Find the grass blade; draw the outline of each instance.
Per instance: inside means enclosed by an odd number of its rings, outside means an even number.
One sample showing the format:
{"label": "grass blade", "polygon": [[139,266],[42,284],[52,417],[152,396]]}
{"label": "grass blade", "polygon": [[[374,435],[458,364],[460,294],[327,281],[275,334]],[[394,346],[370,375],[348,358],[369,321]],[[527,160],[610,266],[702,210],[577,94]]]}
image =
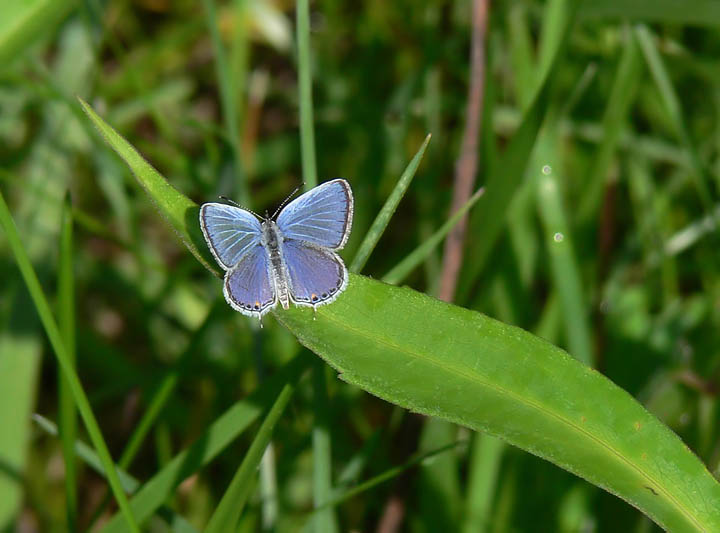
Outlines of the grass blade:
{"label": "grass blade", "polygon": [[205,530],[206,533],[219,533],[236,530],[238,521],[247,500],[254,485],[253,480],[264,453],[270,442],[275,425],[286,408],[295,389],[296,381],[286,382],[264,419],[259,430],[234,477],[213,514]]}
{"label": "grass blade", "polygon": [[220,35],[218,25],[217,14],[215,8],[214,0],[202,0],[206,14],[208,27],[212,42],[215,55],[215,64],[222,105],[223,119],[227,137],[230,144],[233,158],[233,166],[237,183],[236,189],[239,203],[243,205],[249,205],[249,194],[242,166],[241,147],[241,142],[238,124],[239,115],[232,73]]}
{"label": "grass blade", "polygon": [[635,27],[635,32],[648,65],[659,91],[667,111],[680,139],[689,153],[692,166],[692,173],[699,196],[706,210],[710,212],[712,201],[708,183],[709,178],[690,135],[689,129],[685,121],[680,101],[673,86],[668,73],[650,32],[645,25],[641,24]]}
{"label": "grass blade", "polygon": [[576,8],[573,3],[569,8],[571,12],[563,18],[564,26],[558,30],[557,46],[554,50],[546,52],[548,58],[542,63],[547,65],[540,80],[537,92],[522,121],[496,167],[497,171],[488,178],[486,185],[487,193],[470,220],[469,229],[475,236],[475,245],[468,250],[457,294],[469,294],[472,285],[480,274],[505,223],[508,206],[520,186],[548,106],[553,81],[559,68],[573,23],[572,11]]}
{"label": "grass blade", "polygon": [[298,69],[300,128],[302,171],[306,191],[317,185],[317,176],[312,93],[312,73],[310,41],[310,25],[309,0],[297,0],[296,7]]}
{"label": "grass blade", "polygon": [[478,433],[473,441],[466,504],[468,508],[466,514],[466,519],[462,530],[467,533],[481,533],[487,530],[492,518],[493,500],[497,490],[497,480],[503,453],[505,449],[504,442],[492,436]]}
{"label": "grass blade", "polygon": [[572,243],[571,230],[569,225],[558,179],[559,167],[558,147],[559,139],[557,119],[549,119],[537,145],[535,172],[539,174],[537,182],[537,202],[544,231],[543,235],[550,258],[554,285],[559,295],[565,322],[568,349],[573,356],[586,365],[593,366],[593,352],[592,337],[582,281],[577,260]]}
{"label": "grass blade", "polygon": [[[59,326],[70,364],[75,368],[75,312],[74,289],[73,254],[73,217],[69,197],[67,197],[64,207],[60,239],[60,258],[58,282],[58,308]],[[65,470],[65,493],[68,530],[72,531],[76,530],[77,506],[77,479],[74,446],[77,435],[77,425],[75,408],[69,384],[66,378],[61,375],[59,381],[58,417]]]}
{"label": "grass blade", "polygon": [[484,187],[477,190],[465,205],[454,214],[434,233],[409,254],[399,263],[394,267],[382,278],[385,283],[394,284],[399,284],[418,266],[425,260],[428,256],[442,241],[450,231],[475,204],[484,195]]}
{"label": "grass blade", "polygon": [[584,189],[578,212],[578,218],[582,221],[588,221],[601,202],[603,191],[607,181],[623,128],[626,123],[632,102],[634,101],[639,80],[643,70],[638,45],[634,35],[631,31],[625,31],[625,43],[610,92],[602,121],[603,136],[593,159],[589,170],[588,185]]}
{"label": "grass blade", "polygon": [[351,272],[359,273],[364,267],[367,261],[375,248],[413,179],[431,138],[431,134],[428,134],[420,148],[408,165],[398,181],[395,187],[378,214],[357,251],[349,268]]}
{"label": "grass blade", "polygon": [[[238,402],[217,419],[193,444],[177,455],[160,471],[142,486],[130,501],[130,505],[141,524],[155,513],[171,495],[182,481],[212,460],[257,419],[277,398],[287,383],[296,381],[304,370],[308,368],[312,361],[303,350],[301,355],[292,360],[282,371],[267,380],[262,387],[243,400]],[[127,527],[120,516],[116,515],[101,529],[101,533],[118,533],[127,531]]]}
{"label": "grass blade", "polygon": [[43,292],[36,274],[30,262],[4,198],[0,192],[0,223],[5,231],[6,237],[31,296],[57,359],[92,442],[108,475],[108,480],[114,496],[120,507],[123,517],[131,531],[140,532],[132,514],[116,473],[112,459],[82,386],[74,370],[74,366],[66,352],[62,337]]}

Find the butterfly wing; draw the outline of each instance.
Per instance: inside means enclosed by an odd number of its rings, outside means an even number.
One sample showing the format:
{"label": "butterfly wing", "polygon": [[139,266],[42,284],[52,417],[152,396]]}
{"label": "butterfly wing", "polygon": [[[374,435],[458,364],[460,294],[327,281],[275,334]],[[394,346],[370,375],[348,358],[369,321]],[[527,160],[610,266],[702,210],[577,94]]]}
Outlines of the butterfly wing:
{"label": "butterfly wing", "polygon": [[246,315],[259,317],[271,309],[276,302],[275,292],[269,273],[268,256],[264,247],[260,244],[256,244],[245,253],[234,268],[226,273],[223,290],[226,301],[236,310]]}
{"label": "butterfly wing", "polygon": [[288,274],[291,295],[294,302],[301,305],[310,305],[314,306],[333,301],[346,287],[348,277],[346,269],[342,261],[334,252],[320,248],[295,240],[285,240],[282,245],[283,255]]}
{"label": "butterfly wing", "polygon": [[335,250],[340,249],[345,245],[350,232],[353,214],[353,196],[348,182],[342,179],[336,179],[320,185],[303,194],[284,208],[278,217],[277,224],[285,239],[294,239],[307,242],[319,246]]}
{"label": "butterfly wing", "polygon": [[205,203],[200,210],[200,222],[204,236],[216,260],[225,271],[233,268],[247,252],[260,243],[262,234],[261,225],[257,218],[249,212],[237,207],[218,203]]}

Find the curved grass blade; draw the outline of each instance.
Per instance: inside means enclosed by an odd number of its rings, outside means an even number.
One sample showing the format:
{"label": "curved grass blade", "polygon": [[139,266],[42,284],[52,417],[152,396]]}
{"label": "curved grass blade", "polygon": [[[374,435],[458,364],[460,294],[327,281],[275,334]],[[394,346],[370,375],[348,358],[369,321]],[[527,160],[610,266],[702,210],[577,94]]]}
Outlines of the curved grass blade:
{"label": "curved grass blade", "polygon": [[132,514],[118,478],[110,453],[73,365],[66,351],[62,336],[53,316],[38,279],[23,245],[3,196],[0,192],[0,222],[5,232],[6,237],[25,282],[66,381],[94,446],[108,475],[108,480],[123,517],[132,532],[140,532]]}
{"label": "curved grass blade", "polygon": [[431,134],[428,134],[420,148],[408,165],[398,181],[395,187],[378,214],[357,251],[349,268],[351,272],[359,273],[363,268],[376,246],[414,177],[417,169],[420,163],[431,138]]}
{"label": "curved grass blade", "polygon": [[100,117],[95,112],[87,103],[79,99],[81,106],[106,141],[120,157],[124,160],[140,183],[154,202],[163,216],[182,241],[196,258],[210,271],[221,277],[222,273],[214,261],[204,240],[199,224],[199,206],[171,186],[160,173],[156,170],[120,135]]}
{"label": "curved grass blade", "polygon": [[[212,460],[257,419],[275,400],[288,382],[294,382],[310,365],[313,360],[309,358],[306,351],[302,350],[300,355],[294,358],[282,371],[265,381],[262,387],[243,400],[238,402],[219,417],[212,424],[193,444],[178,454],[160,471],[142,486],[130,501],[130,506],[141,523],[153,515],[165,502],[182,481]],[[118,533],[127,531],[127,527],[120,515],[115,515],[100,531],[104,533]]]}
{"label": "curved grass blade", "polygon": [[383,282],[391,284],[399,284],[418,266],[423,262],[436,246],[438,246],[454,226],[456,225],[484,194],[484,188],[480,188],[473,196],[434,233],[409,254],[383,277]]}
{"label": "curved grass blade", "polygon": [[314,311],[298,308],[276,312],[277,318],[304,344],[336,368],[342,379],[386,400],[417,412],[440,417],[496,436],[565,468],[631,503],[666,529],[677,531],[720,531],[720,485],[681,440],[629,395],[600,374],[577,362],[562,350],[521,329],[498,322],[479,313],[447,304],[406,288],[394,287],[353,274],[347,289],[333,305],[318,308],[316,321],[309,320]]}
{"label": "curved grass blade", "polygon": [[[75,321],[73,255],[73,223],[72,210],[68,196],[66,196],[63,215],[60,239],[59,268],[58,283],[58,307],[59,325],[70,363],[75,367]],[[77,508],[77,478],[74,448],[77,431],[76,413],[70,387],[66,378],[60,375],[58,391],[58,415],[65,471],[65,493],[68,530],[72,531],[76,530]]]}
{"label": "curved grass blade", "polygon": [[296,381],[286,383],[265,417],[260,428],[234,477],[213,514],[205,530],[206,533],[222,533],[226,531],[235,531],[244,506],[254,485],[253,480],[261,460],[273,434],[274,427],[287,406],[295,389]]}
{"label": "curved grass blade", "polygon": [[645,25],[640,24],[635,27],[635,32],[641,48],[667,111],[681,141],[684,145],[690,157],[692,172],[699,197],[707,212],[712,210],[712,199],[708,183],[710,179],[690,134],[689,128],[684,117],[682,106],[650,31]]}

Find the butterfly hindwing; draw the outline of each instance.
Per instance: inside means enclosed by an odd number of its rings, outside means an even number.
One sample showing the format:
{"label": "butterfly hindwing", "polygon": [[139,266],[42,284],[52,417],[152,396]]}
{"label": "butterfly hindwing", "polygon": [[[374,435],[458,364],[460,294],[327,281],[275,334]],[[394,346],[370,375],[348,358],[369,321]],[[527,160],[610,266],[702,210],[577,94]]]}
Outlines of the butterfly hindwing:
{"label": "butterfly hindwing", "polygon": [[317,305],[334,300],[337,295],[344,290],[347,282],[347,272],[342,261],[334,252],[320,248],[295,240],[284,240],[283,245],[283,255],[289,279],[289,283],[292,299],[296,304]]}
{"label": "butterfly hindwing", "polygon": [[343,247],[350,233],[353,213],[353,196],[349,185],[344,179],[336,179],[320,185],[303,194],[285,207],[278,216],[277,223],[279,228],[286,239],[293,239],[307,242],[317,246],[337,250]]}
{"label": "butterfly hindwing", "polygon": [[275,292],[269,273],[267,252],[261,244],[257,244],[246,252],[235,267],[226,273],[224,284],[224,294],[227,301],[234,309],[244,314],[252,316],[261,316],[272,308],[276,301]]}
{"label": "butterfly hindwing", "polygon": [[226,270],[232,269],[249,250],[260,243],[262,233],[260,221],[252,214],[238,207],[217,203],[206,203],[201,207],[200,214],[201,227],[212,252],[219,264]]}

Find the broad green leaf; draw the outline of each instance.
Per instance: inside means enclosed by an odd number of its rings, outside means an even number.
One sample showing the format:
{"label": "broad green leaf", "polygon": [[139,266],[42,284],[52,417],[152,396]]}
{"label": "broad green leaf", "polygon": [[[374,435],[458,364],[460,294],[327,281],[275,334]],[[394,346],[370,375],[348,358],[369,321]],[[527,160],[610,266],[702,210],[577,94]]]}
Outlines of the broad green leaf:
{"label": "broad green leaf", "polygon": [[292,331],[304,345],[321,356],[338,371],[342,379],[388,401],[420,413],[440,417],[498,437],[554,463],[619,496],[646,513],[661,526],[672,531],[720,531],[720,485],[677,436],[624,391],[597,372],[577,362],[564,351],[523,330],[405,288],[394,287],[352,274],[348,288],[332,305],[318,308],[316,320],[310,320],[313,310],[297,308],[276,312],[277,319]]}
{"label": "broad green leaf", "polygon": [[[305,345],[337,369],[344,380],[397,405],[495,435],[580,476],[633,504],[663,527],[675,531],[720,531],[720,486],[701,462],[671,430],[645,410],[638,402],[599,373],[577,362],[561,349],[521,329],[498,322],[479,313],[454,306],[406,288],[394,287],[351,273],[348,288],[332,305],[320,307],[314,317],[312,309],[296,308],[276,311],[275,316]],[[147,190],[162,192],[153,198],[170,221],[179,218],[193,203],[167,184],[155,184]],[[141,521],[167,496],[168,484],[178,479],[177,471],[166,483],[161,495],[148,488],[143,498],[133,498],[132,507]],[[145,169],[136,152],[132,149],[129,164]],[[104,531],[120,531],[117,517]],[[143,502],[143,512],[136,506],[150,497],[156,502],[152,507]],[[151,181],[164,179],[154,171],[147,174]],[[181,235],[185,243],[194,242],[187,232]],[[142,172],[136,174],[141,181],[147,176]]]}

